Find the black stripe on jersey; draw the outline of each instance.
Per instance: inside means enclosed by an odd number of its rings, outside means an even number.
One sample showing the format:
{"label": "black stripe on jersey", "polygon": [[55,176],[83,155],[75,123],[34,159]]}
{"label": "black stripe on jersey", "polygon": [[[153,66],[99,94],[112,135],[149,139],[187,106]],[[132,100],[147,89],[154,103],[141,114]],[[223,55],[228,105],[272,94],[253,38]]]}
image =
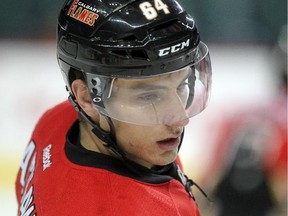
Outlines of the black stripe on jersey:
{"label": "black stripe on jersey", "polygon": [[77,120],[72,126],[68,132],[66,138],[65,152],[67,157],[71,162],[79,165],[103,169],[115,173],[119,175],[128,177],[144,182],[148,183],[157,184],[167,182],[173,179],[181,180],[178,174],[178,166],[174,163],[169,164],[165,166],[159,168],[157,171],[149,169],[134,162],[129,160],[124,161],[111,156],[92,151],[86,149],[80,144],[79,137],[79,123]]}

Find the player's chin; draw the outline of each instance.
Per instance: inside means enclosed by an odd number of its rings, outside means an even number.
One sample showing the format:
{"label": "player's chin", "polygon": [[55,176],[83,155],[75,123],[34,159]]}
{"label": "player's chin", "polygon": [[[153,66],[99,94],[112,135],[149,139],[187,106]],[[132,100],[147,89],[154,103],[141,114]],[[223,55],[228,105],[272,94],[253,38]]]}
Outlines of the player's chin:
{"label": "player's chin", "polygon": [[164,166],[169,164],[175,161],[178,155],[178,150],[170,150],[172,151],[167,151],[162,153],[159,157],[160,160],[157,161],[157,165],[160,166]]}

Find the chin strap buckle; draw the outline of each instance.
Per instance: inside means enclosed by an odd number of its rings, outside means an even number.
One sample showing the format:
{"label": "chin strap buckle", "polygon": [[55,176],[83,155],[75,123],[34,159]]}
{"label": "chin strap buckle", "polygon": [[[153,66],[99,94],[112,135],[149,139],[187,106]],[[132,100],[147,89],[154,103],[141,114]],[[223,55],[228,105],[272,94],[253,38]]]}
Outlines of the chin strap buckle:
{"label": "chin strap buckle", "polygon": [[192,180],[187,177],[181,170],[178,166],[178,175],[183,185],[184,185],[187,192],[190,196],[192,198],[195,200],[195,197],[192,191],[192,186],[194,186],[195,185],[206,199],[208,199],[211,203],[211,201],[208,197],[207,195],[201,187]]}

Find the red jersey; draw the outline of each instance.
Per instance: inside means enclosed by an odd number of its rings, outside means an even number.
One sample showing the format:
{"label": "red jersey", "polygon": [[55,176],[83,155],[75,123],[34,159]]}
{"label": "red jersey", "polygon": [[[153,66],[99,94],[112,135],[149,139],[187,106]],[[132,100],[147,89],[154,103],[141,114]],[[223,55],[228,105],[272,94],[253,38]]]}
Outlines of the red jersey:
{"label": "red jersey", "polygon": [[200,216],[199,210],[194,200],[188,193],[187,180],[178,167],[175,162],[156,171],[151,170],[133,163],[128,163],[110,156],[87,150],[79,143],[79,127],[77,119],[77,113],[67,101],[47,111],[39,121],[32,135],[31,140],[26,149],[16,180],[16,191],[19,208],[18,215],[39,215],[44,216],[67,215],[83,215],[87,216],[104,215],[110,216],[115,215],[168,216]]}

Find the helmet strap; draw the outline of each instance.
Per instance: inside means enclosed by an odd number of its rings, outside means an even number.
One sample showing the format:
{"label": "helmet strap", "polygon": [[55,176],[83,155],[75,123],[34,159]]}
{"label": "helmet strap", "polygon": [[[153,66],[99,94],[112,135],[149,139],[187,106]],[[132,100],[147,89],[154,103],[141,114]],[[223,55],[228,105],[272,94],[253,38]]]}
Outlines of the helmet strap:
{"label": "helmet strap", "polygon": [[110,128],[110,131],[108,132],[104,130],[91,119],[83,110],[76,101],[74,96],[70,94],[68,98],[69,101],[73,106],[78,113],[92,126],[92,132],[101,140],[105,143],[104,146],[111,149],[114,153],[121,157],[125,159],[126,158],[125,155],[124,151],[117,145],[115,133],[115,128],[111,118],[105,115],[104,116],[108,123]]}
{"label": "helmet strap", "polygon": [[[95,135],[105,143],[104,145],[108,148],[112,150],[114,153],[123,158],[126,158],[125,155],[124,151],[119,147],[116,141],[115,130],[114,124],[113,123],[110,117],[104,115],[105,118],[108,123],[110,128],[110,132],[105,131],[96,124],[91,121],[90,125],[91,124],[93,128],[92,131]],[[85,113],[84,113],[85,115],[87,114]]]}

